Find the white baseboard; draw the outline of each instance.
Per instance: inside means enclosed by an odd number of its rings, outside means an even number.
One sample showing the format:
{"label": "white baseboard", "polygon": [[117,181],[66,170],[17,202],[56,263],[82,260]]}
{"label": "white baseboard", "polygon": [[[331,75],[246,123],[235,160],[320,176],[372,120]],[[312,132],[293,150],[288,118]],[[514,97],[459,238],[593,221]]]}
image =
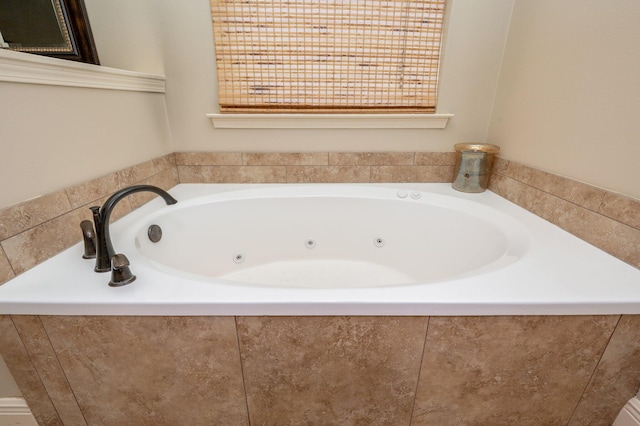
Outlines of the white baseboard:
{"label": "white baseboard", "polygon": [[636,396],[627,402],[617,417],[612,426],[640,426],[640,399]]}
{"label": "white baseboard", "polygon": [[0,426],[12,426],[16,425],[25,426],[38,426],[38,425],[27,404],[23,397],[9,397],[7,398],[0,398]]}

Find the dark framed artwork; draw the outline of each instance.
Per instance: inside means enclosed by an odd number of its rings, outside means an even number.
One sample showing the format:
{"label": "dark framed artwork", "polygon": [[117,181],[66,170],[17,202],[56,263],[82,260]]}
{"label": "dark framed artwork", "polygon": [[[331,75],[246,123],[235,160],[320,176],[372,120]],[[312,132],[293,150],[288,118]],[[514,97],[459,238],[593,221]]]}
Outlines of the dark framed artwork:
{"label": "dark framed artwork", "polygon": [[95,64],[99,64],[99,61],[88,18],[83,0],[0,0],[0,48],[48,56]]}

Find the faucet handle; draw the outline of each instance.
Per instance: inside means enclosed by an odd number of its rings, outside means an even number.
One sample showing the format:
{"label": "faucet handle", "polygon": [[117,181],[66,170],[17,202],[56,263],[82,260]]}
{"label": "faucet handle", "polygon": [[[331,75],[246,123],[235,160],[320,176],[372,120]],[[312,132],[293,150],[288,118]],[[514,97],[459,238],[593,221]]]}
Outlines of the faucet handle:
{"label": "faucet handle", "polygon": [[136,276],[132,274],[129,267],[130,263],[127,257],[123,254],[117,254],[112,257],[111,262],[112,272],[110,281],[108,286],[116,287],[123,286],[132,282],[136,279]]}
{"label": "faucet handle", "polygon": [[84,246],[84,253],[82,257],[85,259],[91,259],[96,258],[96,248],[95,233],[92,222],[88,220],[83,220],[80,224],[83,236]]}

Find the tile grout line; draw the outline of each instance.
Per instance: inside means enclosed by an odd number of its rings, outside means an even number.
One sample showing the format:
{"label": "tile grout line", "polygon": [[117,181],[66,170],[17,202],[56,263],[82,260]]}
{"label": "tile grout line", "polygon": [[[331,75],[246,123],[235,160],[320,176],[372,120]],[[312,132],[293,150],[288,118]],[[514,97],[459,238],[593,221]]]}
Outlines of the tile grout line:
{"label": "tile grout line", "polygon": [[425,353],[426,353],[427,343],[429,327],[431,319],[431,315],[426,317],[427,322],[425,330],[423,346],[421,354],[420,364],[418,369],[416,382],[412,404],[410,412],[409,421],[408,426],[411,426],[413,422],[413,418],[415,411],[415,407],[420,380],[421,372],[423,366]]}
{"label": "tile grout line", "polygon": [[59,367],[76,404],[80,413],[85,421],[85,425],[89,425],[88,424],[85,412],[82,409],[80,405],[77,397],[68,379],[67,374],[60,361],[58,356],[58,352],[54,348],[49,335],[42,321],[42,317],[39,315],[37,317],[41,327],[47,339],[47,342],[53,353],[55,357],[56,362]]}
{"label": "tile grout line", "polygon": [[[6,253],[2,244],[4,241],[5,240],[1,241],[0,242],[0,250],[5,259],[6,259],[9,266],[14,277],[18,276],[13,265],[12,265],[11,261]],[[1,285],[5,282],[1,283],[0,284]]]}
{"label": "tile grout line", "polygon": [[244,367],[242,359],[242,352],[240,338],[238,330],[238,316],[234,316],[234,323],[235,327],[236,337],[238,348],[238,355],[241,373],[243,390],[244,397],[247,416],[248,426],[251,426],[251,419],[248,400],[248,395],[246,387],[246,382],[245,378]]}
{"label": "tile grout line", "polygon": [[[602,205],[607,194],[629,199],[640,203],[640,200],[636,200],[632,198],[619,194],[613,192],[590,184],[552,173],[544,171],[509,160],[503,160],[507,163],[504,169],[504,173],[496,173],[544,192],[588,210],[606,216],[606,215],[600,212]],[[517,178],[508,172],[510,164],[516,165],[513,167],[521,166],[536,172],[540,172],[547,176],[560,180],[562,186],[566,186],[570,184],[577,184],[590,190],[597,191],[602,193],[601,197],[598,203],[598,208],[593,209],[577,203],[540,187]],[[625,223],[620,221],[618,222]]]}
{"label": "tile grout line", "polygon": [[[629,227],[633,229],[639,229],[620,220],[606,215],[566,199],[560,196],[547,191],[538,187],[517,179],[506,174],[496,173],[495,174],[514,181],[533,189],[553,197],[564,202],[566,202],[578,208],[583,209],[587,211],[607,219]],[[539,217],[542,217],[528,209],[527,210]],[[501,197],[506,198],[501,195]]]}
{"label": "tile grout line", "polygon": [[41,385],[45,392],[47,397],[57,416],[62,423],[62,418],[59,413],[58,408],[49,394],[49,392],[44,383],[45,383],[41,374],[41,373],[34,363],[33,358],[29,350],[28,350],[24,340],[15,323],[14,319],[14,315],[8,315],[13,326],[17,333],[21,343],[29,358],[29,361],[38,378]]}
{"label": "tile grout line", "polygon": [[623,315],[619,315],[615,325],[606,343],[603,348],[597,363],[596,364],[587,381],[578,401],[575,406],[571,413],[565,426],[570,426],[571,422],[575,415],[585,396],[587,390],[592,382],[595,375],[601,363],[605,353],[619,325]]}
{"label": "tile grout line", "polygon": [[626,225],[632,228],[640,230],[640,227],[629,224],[613,217],[603,212],[602,211],[603,207],[606,203],[605,202],[605,198],[609,195],[613,197],[617,197],[626,199],[631,200],[634,204],[638,204],[640,208],[640,200],[636,200],[632,198],[609,191],[602,190],[604,193],[599,205],[597,213],[612,220],[616,221],[624,225]]}

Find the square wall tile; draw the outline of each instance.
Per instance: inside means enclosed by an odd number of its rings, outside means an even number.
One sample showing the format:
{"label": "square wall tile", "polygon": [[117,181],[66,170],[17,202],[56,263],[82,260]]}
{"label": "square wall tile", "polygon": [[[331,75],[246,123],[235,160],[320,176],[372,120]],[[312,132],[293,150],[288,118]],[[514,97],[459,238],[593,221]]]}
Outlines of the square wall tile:
{"label": "square wall tile", "polygon": [[53,193],[49,194],[8,207],[0,210],[0,241],[4,240],[70,211],[71,205],[64,191],[58,191]]}
{"label": "square wall tile", "polygon": [[409,423],[428,318],[403,317],[242,317],[237,319],[248,405],[252,424],[269,425],[405,425]]}
{"label": "square wall tile", "polygon": [[88,424],[107,426],[136,425],[249,425],[243,387],[234,317],[82,317],[49,316],[40,318]]}
{"label": "square wall tile", "polygon": [[176,152],[175,157],[176,165],[180,166],[184,165],[189,166],[208,165],[206,166],[221,165],[243,165],[242,153],[236,152]]}
{"label": "square wall tile", "polygon": [[243,153],[243,161],[244,165],[278,165],[282,166],[293,165],[328,165],[328,154],[320,152],[318,153]]}
{"label": "square wall tile", "polygon": [[586,386],[614,329],[619,316],[506,316],[502,317],[431,317],[430,321],[413,416],[412,425],[451,425],[455,424],[509,426],[566,425]]}
{"label": "square wall tile", "polygon": [[385,165],[383,166],[413,165],[414,161],[414,152],[329,152],[329,165],[350,166],[362,166]]}

